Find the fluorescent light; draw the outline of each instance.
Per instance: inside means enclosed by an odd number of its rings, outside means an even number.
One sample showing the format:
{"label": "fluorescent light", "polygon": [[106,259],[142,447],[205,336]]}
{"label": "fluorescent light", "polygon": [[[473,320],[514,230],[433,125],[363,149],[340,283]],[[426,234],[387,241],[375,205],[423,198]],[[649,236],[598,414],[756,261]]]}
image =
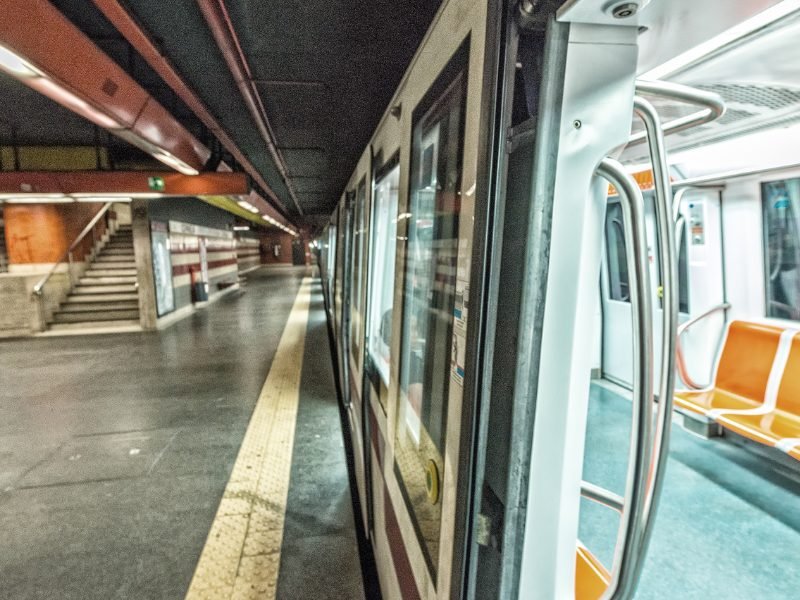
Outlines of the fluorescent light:
{"label": "fluorescent light", "polygon": [[244,225],[234,225],[233,228],[234,231],[249,231],[251,227]]}
{"label": "fluorescent light", "polygon": [[123,203],[127,203],[133,200],[129,197],[119,197],[105,196],[101,197],[93,196],[74,196],[74,199],[79,202],[107,203],[110,202]]}
{"label": "fluorescent light", "polygon": [[42,77],[37,77],[28,81],[28,85],[65,107],[75,112],[101,127],[108,129],[120,129],[121,125],[114,119],[90,105],[85,101],[52,80]]}
{"label": "fluorescent light", "polygon": [[639,76],[640,79],[651,80],[663,79],[677,72],[720,49],[746,36],[779,20],[800,8],[800,0],[784,0],[767,9],[677,56]]}
{"label": "fluorescent light", "polygon": [[33,196],[19,196],[11,198],[6,198],[4,201],[9,204],[52,204],[69,203],[74,202],[74,199],[63,195],[53,196]]}
{"label": "fluorescent light", "polygon": [[185,175],[193,176],[199,174],[198,170],[192,167],[180,159],[163,150],[152,153],[152,156],[161,162],[175,169]]}
{"label": "fluorescent light", "polygon": [[25,78],[41,76],[41,72],[15,53],[4,46],[0,45],[0,69],[16,77],[21,77]]}

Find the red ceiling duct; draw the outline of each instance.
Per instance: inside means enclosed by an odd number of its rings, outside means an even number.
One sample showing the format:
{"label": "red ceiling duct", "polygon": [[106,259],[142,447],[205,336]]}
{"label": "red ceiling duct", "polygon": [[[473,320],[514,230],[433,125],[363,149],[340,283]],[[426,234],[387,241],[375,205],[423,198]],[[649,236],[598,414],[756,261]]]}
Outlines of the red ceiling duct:
{"label": "red ceiling duct", "polygon": [[199,172],[210,156],[210,151],[200,142],[147,92],[50,3],[44,0],[4,0],[0,16],[0,69],[27,85],[145,151],[165,164],[187,175]]}

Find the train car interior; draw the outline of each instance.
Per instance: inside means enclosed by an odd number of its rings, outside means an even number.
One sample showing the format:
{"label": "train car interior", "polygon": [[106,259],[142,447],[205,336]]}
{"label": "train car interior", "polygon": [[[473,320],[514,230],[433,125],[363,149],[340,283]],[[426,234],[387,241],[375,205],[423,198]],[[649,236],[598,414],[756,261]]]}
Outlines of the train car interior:
{"label": "train car interior", "polygon": [[[800,30],[800,14],[780,5],[707,41],[703,48],[637,73],[640,80],[673,82],[720,95],[726,112],[717,120],[665,137],[675,222],[679,315],[675,401],[669,457],[658,517],[637,598],[694,597],[699,588],[714,589],[720,597],[789,598],[799,589],[800,576],[793,564],[800,533],[800,511],[788,509],[800,500],[800,416],[796,383],[800,370],[798,348],[800,226],[800,49],[795,41]],[[624,451],[631,423],[629,398],[633,375],[630,286],[622,212],[618,196],[612,188],[606,212],[594,374],[591,386],[583,479],[623,495],[625,470]],[[660,361],[663,290],[658,256],[660,243],[654,205],[653,176],[646,145],[629,145],[620,158],[643,192],[656,363]],[[616,526],[615,510],[584,495],[580,511],[580,540],[605,566],[613,563]],[[686,117],[694,108],[683,103],[644,93],[664,121]],[[641,120],[635,117],[631,134],[644,130]],[[749,553],[758,548],[758,561]],[[677,557],[678,547],[689,551]]]}

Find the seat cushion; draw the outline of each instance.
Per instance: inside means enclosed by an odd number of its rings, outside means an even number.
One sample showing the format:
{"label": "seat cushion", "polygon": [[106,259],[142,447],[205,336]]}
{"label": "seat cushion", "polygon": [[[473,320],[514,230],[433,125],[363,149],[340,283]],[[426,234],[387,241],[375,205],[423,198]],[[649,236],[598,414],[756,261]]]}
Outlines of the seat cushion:
{"label": "seat cushion", "polygon": [[[726,428],[752,440],[769,445],[774,445],[781,440],[787,438],[800,438],[800,416],[779,410],[763,415],[722,415],[716,420]],[[788,454],[793,455],[794,448]],[[796,457],[800,458],[800,453]]]}
{"label": "seat cushion", "polygon": [[739,410],[756,408],[761,405],[761,402],[747,398],[718,389],[687,392],[675,392],[675,405],[685,410],[704,415],[710,410],[715,409]]}
{"label": "seat cushion", "polygon": [[610,575],[607,570],[586,547],[579,542],[576,551],[575,594],[575,600],[597,600],[603,596],[610,582]]}

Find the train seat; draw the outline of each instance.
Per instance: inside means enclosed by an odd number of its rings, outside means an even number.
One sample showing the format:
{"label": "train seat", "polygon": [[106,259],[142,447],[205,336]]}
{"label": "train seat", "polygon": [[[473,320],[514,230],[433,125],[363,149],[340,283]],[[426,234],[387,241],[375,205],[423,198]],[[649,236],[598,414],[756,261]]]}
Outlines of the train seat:
{"label": "train seat", "polygon": [[609,572],[591,552],[582,544],[578,542],[576,553],[575,596],[575,600],[597,600],[603,596],[610,582],[611,577]]}
{"label": "train seat", "polygon": [[783,329],[778,327],[762,324],[736,320],[730,323],[720,357],[718,361],[713,388],[696,391],[679,391],[675,393],[675,406],[685,411],[705,415],[712,411],[734,411],[749,410],[759,407],[764,401],[768,381]]}
{"label": "train seat", "polygon": [[755,441],[776,447],[800,461],[800,336],[790,329],[786,332],[792,336],[790,349],[782,370],[780,382],[774,402],[774,408],[763,414],[720,414],[716,420],[726,428]]}

